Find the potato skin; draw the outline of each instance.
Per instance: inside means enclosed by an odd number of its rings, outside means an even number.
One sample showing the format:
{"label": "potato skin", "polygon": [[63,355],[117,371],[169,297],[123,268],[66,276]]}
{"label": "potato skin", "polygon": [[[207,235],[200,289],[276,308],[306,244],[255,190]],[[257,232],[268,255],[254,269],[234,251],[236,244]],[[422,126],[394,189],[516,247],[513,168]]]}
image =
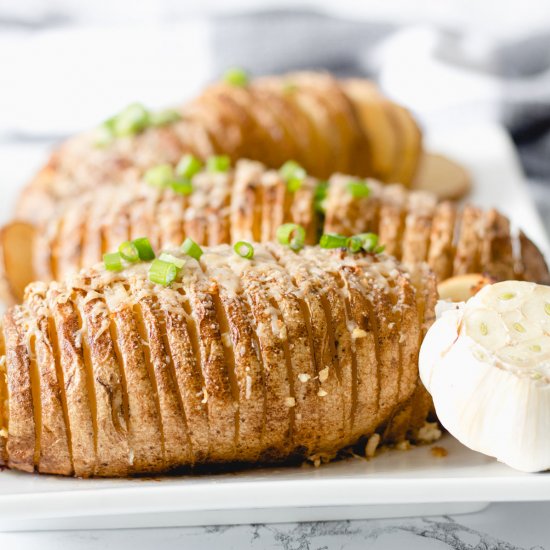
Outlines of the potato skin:
{"label": "potato skin", "polygon": [[[324,250],[309,246],[297,254],[280,245],[255,243],[253,260],[241,258],[227,245],[205,248],[200,262],[186,256],[186,264],[171,287],[164,288],[147,281],[148,262],[137,263],[118,273],[107,272],[100,264],[60,283],[29,285],[24,303],[8,310],[1,325],[9,398],[7,443],[4,458],[10,468],[66,475],[114,477],[169,471],[180,467],[227,462],[276,462],[335,452],[381,429],[411,399],[417,379],[416,359],[424,323],[432,317],[433,299],[421,312],[415,288],[406,269],[389,256]],[[60,350],[57,371],[46,348],[38,353],[37,359],[49,386],[40,392],[32,371],[34,350],[51,340]],[[412,337],[401,351],[397,328],[388,326],[388,320],[403,321]],[[40,445],[49,441],[67,450],[57,459],[36,452]]]}

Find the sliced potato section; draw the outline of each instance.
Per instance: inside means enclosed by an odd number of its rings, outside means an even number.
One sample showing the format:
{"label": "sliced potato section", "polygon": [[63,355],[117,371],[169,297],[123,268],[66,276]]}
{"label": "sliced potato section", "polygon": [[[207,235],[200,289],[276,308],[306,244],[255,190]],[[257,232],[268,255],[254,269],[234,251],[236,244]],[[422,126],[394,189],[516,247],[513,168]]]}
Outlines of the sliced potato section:
{"label": "sliced potato section", "polygon": [[23,299],[24,290],[27,285],[35,279],[33,246],[36,235],[36,230],[34,226],[25,222],[14,221],[3,227],[0,233],[2,256],[4,272],[10,289],[12,293],[19,302]]}

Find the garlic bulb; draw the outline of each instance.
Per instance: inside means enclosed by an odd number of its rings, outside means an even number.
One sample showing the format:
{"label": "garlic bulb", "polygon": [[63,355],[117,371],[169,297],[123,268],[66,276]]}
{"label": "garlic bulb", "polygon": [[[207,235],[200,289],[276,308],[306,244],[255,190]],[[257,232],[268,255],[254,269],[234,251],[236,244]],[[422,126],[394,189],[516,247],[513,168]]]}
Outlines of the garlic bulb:
{"label": "garlic bulb", "polygon": [[487,286],[465,303],[450,305],[452,309],[444,311],[428,332],[421,348],[419,369],[422,381],[432,396],[439,419],[448,431],[468,447],[494,457],[516,469],[529,472],[550,469],[550,287],[525,282],[507,281]]}

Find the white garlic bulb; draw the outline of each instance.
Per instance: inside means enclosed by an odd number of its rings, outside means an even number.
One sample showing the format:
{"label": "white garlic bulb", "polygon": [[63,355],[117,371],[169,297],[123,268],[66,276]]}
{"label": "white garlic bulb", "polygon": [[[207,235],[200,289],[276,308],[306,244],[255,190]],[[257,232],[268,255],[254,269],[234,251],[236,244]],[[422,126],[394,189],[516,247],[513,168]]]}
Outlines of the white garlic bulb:
{"label": "white garlic bulb", "polygon": [[514,468],[528,472],[550,469],[550,287],[527,282],[507,281],[487,286],[465,303],[451,305],[452,309],[445,311],[429,330],[421,348],[419,365],[421,379],[433,398],[438,418],[446,429],[465,445],[475,450],[494,457]]}

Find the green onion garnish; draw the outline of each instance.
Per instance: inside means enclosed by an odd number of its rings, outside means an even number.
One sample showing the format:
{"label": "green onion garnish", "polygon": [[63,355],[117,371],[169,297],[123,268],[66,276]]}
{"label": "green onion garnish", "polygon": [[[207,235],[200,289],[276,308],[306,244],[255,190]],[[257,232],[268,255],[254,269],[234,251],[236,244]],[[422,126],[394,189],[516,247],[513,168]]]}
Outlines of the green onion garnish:
{"label": "green onion garnish", "polygon": [[112,119],[112,126],[114,135],[118,137],[131,136],[143,131],[150,123],[150,116],[148,110],[142,105],[138,103],[134,103],[127,107]]}
{"label": "green onion garnish", "polygon": [[148,273],[148,277],[151,282],[167,286],[171,284],[175,279],[177,275],[178,269],[175,264],[158,259],[155,259],[151,264]]}
{"label": "green onion garnish", "polygon": [[199,260],[203,253],[201,248],[195,241],[188,237],[185,239],[180,248],[183,253],[188,255],[197,260]]}
{"label": "green onion garnish", "polygon": [[244,69],[240,68],[231,68],[226,71],[224,77],[224,81],[228,84],[235,86],[243,87],[247,85],[249,81],[249,78],[247,73]]}
{"label": "green onion garnish", "polygon": [[374,249],[374,253],[376,254],[380,254],[381,253],[385,250],[386,246],[384,245],[379,245]]}
{"label": "green onion garnish", "polygon": [[245,241],[239,241],[233,247],[235,252],[240,256],[247,259],[252,259],[254,255],[254,248],[249,242]]}
{"label": "green onion garnish", "polygon": [[296,162],[291,160],[290,160],[283,164],[279,171],[282,178],[286,181],[288,190],[291,192],[296,192],[301,186],[303,181],[307,175],[306,171]]}
{"label": "green onion garnish", "polygon": [[144,177],[145,182],[152,186],[157,187],[165,187],[169,185],[174,181],[174,171],[171,165],[167,164],[162,164],[153,167],[149,169],[145,172]]}
{"label": "green onion garnish", "polygon": [[190,180],[183,178],[174,181],[170,183],[170,187],[174,192],[185,196],[190,195],[193,191],[193,186]]}
{"label": "green onion garnish", "polygon": [[325,249],[344,248],[347,246],[347,242],[348,238],[342,235],[336,234],[322,234],[320,241],[320,247]]}
{"label": "green onion garnish", "polygon": [[367,252],[374,252],[377,247],[379,238],[377,234],[373,233],[363,233],[356,236],[357,238],[361,239],[362,243],[362,248]]}
{"label": "green onion garnish", "polygon": [[168,253],[164,252],[160,254],[159,259],[160,260],[165,262],[174,264],[178,269],[182,269],[184,267],[185,263],[185,259],[180,258]]}
{"label": "green onion garnish", "polygon": [[138,238],[132,241],[132,242],[138,251],[139,259],[143,261],[149,261],[155,259],[155,254],[148,238],[144,237],[142,238]]}
{"label": "green onion garnish", "polygon": [[107,253],[103,255],[103,259],[104,263],[106,269],[110,271],[116,271],[114,272],[120,271],[123,269],[121,253],[115,252],[113,253]]}
{"label": "green onion garnish", "polygon": [[276,233],[276,237],[279,243],[288,246],[293,250],[297,251],[303,248],[306,235],[305,229],[300,225],[292,223],[287,223],[278,227]]}
{"label": "green onion garnish", "polygon": [[132,263],[136,262],[140,259],[138,249],[134,243],[129,241],[125,241],[119,246],[118,250],[122,258],[127,261]]}
{"label": "green onion garnish", "polygon": [[367,198],[370,194],[370,189],[366,183],[359,180],[355,180],[348,182],[347,187],[348,192],[355,198]]}
{"label": "green onion garnish", "polygon": [[231,163],[229,156],[223,155],[218,156],[212,156],[208,158],[206,164],[206,168],[208,172],[226,172],[230,169]]}
{"label": "green onion garnish", "polygon": [[182,118],[180,113],[178,111],[171,109],[167,109],[162,111],[154,112],[150,113],[150,125],[155,126],[164,126],[178,121]]}
{"label": "green onion garnish", "polygon": [[314,196],[314,205],[316,212],[324,214],[325,212],[325,206],[324,202],[327,196],[328,188],[328,181],[319,181],[315,189]]}
{"label": "green onion garnish", "polygon": [[176,168],[175,172],[178,177],[190,179],[197,173],[201,170],[202,166],[202,162],[198,158],[191,154],[185,154],[180,160]]}
{"label": "green onion garnish", "polygon": [[359,252],[362,248],[363,241],[359,237],[355,236],[352,236],[347,239],[346,245],[347,249],[353,253]]}

